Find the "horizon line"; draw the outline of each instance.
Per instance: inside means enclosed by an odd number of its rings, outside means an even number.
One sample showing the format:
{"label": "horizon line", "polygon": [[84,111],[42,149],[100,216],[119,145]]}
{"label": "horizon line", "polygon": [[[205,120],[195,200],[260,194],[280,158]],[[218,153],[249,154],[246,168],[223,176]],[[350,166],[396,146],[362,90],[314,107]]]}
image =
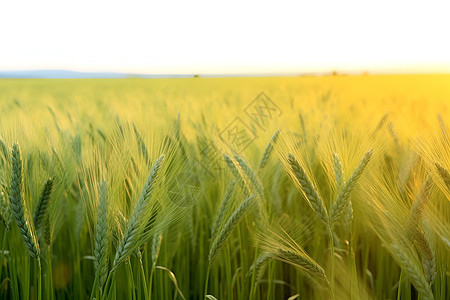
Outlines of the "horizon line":
{"label": "horizon line", "polygon": [[[90,79],[103,79],[140,78],[144,79],[159,78],[189,78],[202,77],[206,78],[225,77],[287,77],[310,76],[350,76],[373,75],[441,75],[450,74],[450,70],[446,71],[441,70],[437,71],[423,70],[425,71],[400,71],[389,70],[384,71],[376,70],[371,71],[369,70],[335,70],[311,72],[295,72],[291,71],[281,72],[226,72],[222,73],[218,72],[198,73],[186,73],[182,72],[178,73],[150,73],[110,71],[78,71],[71,69],[24,69],[20,70],[0,70],[0,79]],[[59,75],[50,73],[60,73]]]}

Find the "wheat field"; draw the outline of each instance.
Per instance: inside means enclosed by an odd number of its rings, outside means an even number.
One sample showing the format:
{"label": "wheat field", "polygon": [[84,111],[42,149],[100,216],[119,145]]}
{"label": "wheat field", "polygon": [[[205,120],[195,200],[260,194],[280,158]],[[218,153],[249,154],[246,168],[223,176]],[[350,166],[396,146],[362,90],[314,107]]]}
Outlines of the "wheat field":
{"label": "wheat field", "polygon": [[131,79],[0,79],[0,241],[0,299],[400,299],[450,299],[450,75],[363,75],[359,76],[324,76],[237,78]]}

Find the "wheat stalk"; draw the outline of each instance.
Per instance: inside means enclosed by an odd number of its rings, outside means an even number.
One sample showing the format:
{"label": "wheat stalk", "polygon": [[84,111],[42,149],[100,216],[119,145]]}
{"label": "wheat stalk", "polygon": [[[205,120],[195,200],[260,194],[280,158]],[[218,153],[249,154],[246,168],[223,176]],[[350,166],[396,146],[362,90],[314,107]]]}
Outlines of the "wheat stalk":
{"label": "wheat stalk", "polygon": [[152,241],[152,254],[151,252],[152,260],[152,266],[153,268],[157,265],[156,264],[159,254],[163,237],[163,234],[161,233],[157,234],[155,234]]}
{"label": "wheat stalk", "polygon": [[298,267],[319,278],[325,279],[328,282],[325,271],[320,265],[307,255],[303,254],[304,255],[299,255],[299,254],[287,249],[280,249],[274,254],[277,259],[290,264]]}
{"label": "wheat stalk", "polygon": [[238,163],[240,167],[243,171],[244,173],[250,181],[253,186],[257,191],[260,198],[263,199],[263,188],[257,176],[251,168],[251,167],[247,165],[245,161],[241,158],[237,156],[235,156],[235,158]]}
{"label": "wheat stalk", "polygon": [[228,207],[234,191],[236,185],[236,181],[232,181],[228,186],[227,188],[223,199],[218,210],[216,218],[211,229],[211,236],[215,236],[216,233],[222,223],[223,218]]}
{"label": "wheat stalk", "polygon": [[256,281],[258,281],[262,278],[265,268],[265,267],[270,260],[273,259],[274,255],[272,253],[268,252],[263,252],[258,256],[256,260],[252,265],[246,275],[248,277],[253,276],[251,275],[255,274]]}
{"label": "wheat stalk", "polygon": [[415,235],[419,230],[421,226],[422,217],[422,213],[424,209],[427,202],[428,202],[431,191],[432,186],[432,182],[429,176],[422,185],[421,189],[412,206],[410,210],[410,214],[407,221],[407,230],[409,238],[413,240]]}
{"label": "wheat stalk", "polygon": [[136,138],[138,142],[139,148],[139,152],[147,163],[149,163],[150,162],[149,157],[148,150],[146,146],[144,141],[139,133],[138,129],[137,128],[133,122],[132,124],[133,128]]}
{"label": "wheat stalk", "polygon": [[339,190],[341,186],[344,181],[343,167],[342,166],[341,161],[337,153],[334,153],[333,156],[333,166],[335,177],[336,182],[338,190]]}
{"label": "wheat stalk", "polygon": [[299,164],[293,155],[289,153],[288,157],[288,161],[295,176],[295,177],[301,186],[304,192],[309,204],[313,210],[323,223],[328,224],[328,214],[323,201],[314,187],[308,176]]}
{"label": "wheat stalk", "polygon": [[234,163],[231,158],[226,155],[224,155],[224,159],[229,168],[231,172],[235,178],[236,179],[243,182],[243,179],[242,179],[240,174]]}
{"label": "wheat stalk", "polygon": [[427,280],[430,285],[433,283],[435,278],[437,274],[437,272],[436,267],[437,269],[435,257],[433,254],[431,257],[431,259],[425,258],[422,261],[422,263],[425,275]]}
{"label": "wheat stalk", "polygon": [[345,182],[340,190],[338,195],[331,208],[330,214],[331,224],[337,221],[341,215],[343,210],[348,204],[350,200],[350,196],[358,180],[361,176],[363,172],[370,160],[373,154],[373,150],[369,150],[364,156],[357,167],[354,171],[350,178]]}
{"label": "wheat stalk", "polygon": [[422,263],[424,268],[425,274],[431,286],[431,283],[432,285],[437,274],[436,265],[435,253],[436,251],[435,247],[436,239],[433,231],[430,225],[424,220],[422,223],[423,226],[424,236],[429,246],[430,251],[432,255],[432,256],[431,260],[424,259],[425,257],[422,258],[423,262]]}
{"label": "wheat stalk", "polygon": [[279,134],[279,130],[277,130],[274,135],[273,135],[271,140],[268,145],[267,145],[261,160],[259,168],[262,169],[265,167],[271,154],[273,151],[273,146],[276,142],[278,138]]}
{"label": "wheat stalk", "polygon": [[33,221],[35,228],[38,233],[41,228],[42,228],[44,219],[47,214],[48,205],[50,200],[53,189],[54,184],[54,180],[50,177],[45,183],[45,184],[38,202],[35,209],[33,216]]}
{"label": "wheat stalk", "polygon": [[[164,153],[153,165],[148,178],[138,201],[133,212],[129,221],[123,237],[117,249],[113,264],[113,270],[117,268],[119,264],[125,260],[133,251],[134,246],[140,238],[139,234],[140,223],[144,222],[143,217],[148,203],[151,198],[156,182],[161,165],[164,158]],[[153,219],[154,215],[149,219]]]}
{"label": "wheat stalk", "polygon": [[7,159],[9,158],[9,153],[8,148],[2,137],[0,137],[0,146],[1,152],[6,160]]}
{"label": "wheat stalk", "polygon": [[397,149],[400,149],[400,145],[399,141],[398,136],[394,128],[392,121],[389,121],[388,124],[388,131],[393,140],[395,145]]}
{"label": "wheat stalk", "polygon": [[48,214],[47,213],[44,217],[43,232],[43,236],[44,240],[47,245],[51,245],[52,241],[52,233],[50,223],[50,219]]}
{"label": "wheat stalk", "polygon": [[22,163],[20,150],[18,145],[16,142],[13,146],[12,155],[12,167],[11,184],[10,207],[24,241],[26,248],[31,256],[39,259],[40,250],[35,232],[27,217],[27,211],[22,198]]}
{"label": "wheat stalk", "polygon": [[8,161],[10,156],[9,157],[9,152],[7,147],[3,139],[0,136],[0,149],[2,156],[1,155],[2,160],[2,164],[3,163]]}
{"label": "wheat stalk", "polygon": [[250,189],[244,177],[242,176],[237,167],[231,158],[225,155],[224,154],[224,159],[230,170],[232,174],[236,181],[237,181],[241,184],[244,191],[244,195],[248,197],[251,193]]}
{"label": "wheat stalk", "polygon": [[102,291],[105,282],[108,274],[107,253],[108,229],[108,216],[107,193],[107,183],[103,181],[99,185],[99,203],[98,207],[97,220],[95,240],[94,255],[95,259],[95,271],[98,277],[98,283],[97,287]]}
{"label": "wheat stalk", "polygon": [[439,174],[444,182],[448,189],[450,189],[450,172],[441,165],[439,163],[435,163],[435,165]]}
{"label": "wheat stalk", "polygon": [[210,248],[209,255],[208,259],[210,264],[212,263],[217,256],[219,252],[224,245],[226,240],[233,230],[242,219],[245,215],[252,205],[254,201],[255,195],[252,195],[243,201],[237,209],[233,213],[227,221],[215,239]]}
{"label": "wheat stalk", "polygon": [[431,193],[432,185],[431,177],[428,177],[421,187],[421,191],[411,207],[409,218],[408,218],[406,231],[410,240],[417,248],[422,258],[422,264],[428,281],[431,285],[436,275],[436,263],[435,258],[428,241],[425,236],[422,230],[422,213]]}
{"label": "wheat stalk", "polygon": [[442,114],[438,114],[437,116],[441,132],[444,139],[446,143],[449,143],[450,141],[450,134],[447,126],[444,120],[441,115]]}
{"label": "wheat stalk", "polygon": [[375,129],[372,134],[373,135],[375,135],[383,126],[386,122],[387,119],[389,115],[389,113],[385,113],[378,123]]}
{"label": "wheat stalk", "polygon": [[414,260],[404,251],[398,246],[394,244],[391,244],[391,248],[398,259],[400,263],[401,268],[406,274],[414,286],[422,295],[425,299],[430,300],[434,299],[432,291],[428,281],[423,275],[421,271],[414,262]]}
{"label": "wheat stalk", "polygon": [[8,203],[5,199],[5,195],[2,191],[1,193],[0,206],[0,219],[3,224],[4,224],[5,228],[9,231],[9,225],[11,218],[11,211]]}
{"label": "wheat stalk", "polygon": [[345,207],[343,213],[343,221],[345,232],[350,233],[351,233],[351,226],[353,219],[353,206],[351,201],[349,201],[347,205]]}

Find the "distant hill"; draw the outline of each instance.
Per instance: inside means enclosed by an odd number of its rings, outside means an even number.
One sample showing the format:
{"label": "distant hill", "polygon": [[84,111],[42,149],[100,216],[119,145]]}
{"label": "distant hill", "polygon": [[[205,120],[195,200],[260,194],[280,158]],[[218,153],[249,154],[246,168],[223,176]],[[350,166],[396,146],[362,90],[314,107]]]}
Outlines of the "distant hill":
{"label": "distant hill", "polygon": [[131,78],[189,78],[195,76],[193,75],[167,74],[129,74],[125,73],[103,72],[82,72],[63,70],[24,70],[22,71],[0,71],[0,78],[36,78],[63,79],[100,78],[110,79]]}

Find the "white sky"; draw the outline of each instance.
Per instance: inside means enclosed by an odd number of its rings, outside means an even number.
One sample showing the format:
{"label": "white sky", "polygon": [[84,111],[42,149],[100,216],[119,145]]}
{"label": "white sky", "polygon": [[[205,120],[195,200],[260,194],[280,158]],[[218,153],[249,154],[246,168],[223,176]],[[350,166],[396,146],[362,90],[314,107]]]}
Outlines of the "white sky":
{"label": "white sky", "polygon": [[0,70],[43,69],[66,69],[82,71],[111,71],[145,73],[242,73],[275,72],[316,72],[336,70],[346,71],[419,72],[450,72],[450,5],[443,1],[331,1],[213,1],[188,0],[184,1],[126,1],[100,0],[54,1],[42,0],[36,1],[0,0]]}

